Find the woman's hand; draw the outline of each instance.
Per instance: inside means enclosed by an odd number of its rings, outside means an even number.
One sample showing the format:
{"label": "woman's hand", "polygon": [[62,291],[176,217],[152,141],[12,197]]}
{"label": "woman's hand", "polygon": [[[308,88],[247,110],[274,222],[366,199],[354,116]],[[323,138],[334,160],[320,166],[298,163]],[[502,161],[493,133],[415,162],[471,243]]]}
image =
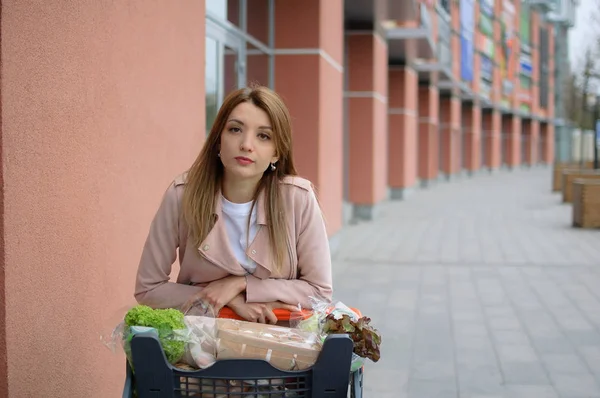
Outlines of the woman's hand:
{"label": "woman's hand", "polygon": [[248,321],[253,322],[276,324],[278,319],[272,310],[280,308],[292,311],[298,311],[298,307],[278,301],[269,303],[246,303],[244,296],[240,294],[227,304],[231,309],[235,311],[239,316]]}
{"label": "woman's hand", "polygon": [[196,302],[201,301],[213,307],[216,316],[220,310],[237,296],[246,290],[246,280],[244,276],[233,276],[233,275],[211,282],[199,292],[191,297],[190,298],[184,307],[183,312],[187,312]]}

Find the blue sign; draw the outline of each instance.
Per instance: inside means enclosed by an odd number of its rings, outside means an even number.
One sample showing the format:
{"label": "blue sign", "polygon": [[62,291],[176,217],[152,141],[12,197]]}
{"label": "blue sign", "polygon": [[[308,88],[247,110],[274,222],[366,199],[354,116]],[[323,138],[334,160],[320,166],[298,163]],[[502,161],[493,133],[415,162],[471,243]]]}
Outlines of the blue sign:
{"label": "blue sign", "polygon": [[481,77],[486,80],[492,82],[493,80],[493,70],[494,66],[492,60],[483,54],[480,59],[481,59]]}
{"label": "blue sign", "polygon": [[600,120],[597,120],[596,123],[596,144],[597,146],[600,145]]}
{"label": "blue sign", "polygon": [[473,42],[467,39],[461,35],[460,39],[461,47],[461,76],[462,80],[467,81],[473,81],[473,53],[474,55]]}
{"label": "blue sign", "polygon": [[531,77],[532,74],[532,69],[531,58],[525,55],[521,55],[520,58],[520,69],[521,73]]}
{"label": "blue sign", "polygon": [[460,0],[460,26],[461,62],[461,78],[465,81],[473,81],[474,48],[474,36],[475,26],[474,3],[475,0]]}

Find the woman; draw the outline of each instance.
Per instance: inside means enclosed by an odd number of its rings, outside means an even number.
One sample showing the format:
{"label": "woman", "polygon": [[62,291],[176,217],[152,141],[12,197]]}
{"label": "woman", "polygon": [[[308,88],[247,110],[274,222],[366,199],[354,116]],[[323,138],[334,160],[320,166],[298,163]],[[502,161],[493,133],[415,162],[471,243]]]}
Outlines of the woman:
{"label": "woman", "polygon": [[[276,323],[273,309],[307,307],[311,296],[331,301],[332,289],[331,264],[328,238],[319,206],[310,182],[297,176],[293,163],[291,123],[289,112],[279,96],[265,87],[238,89],[226,98],[217,116],[203,149],[188,172],[174,179],[164,195],[147,237],[137,274],[135,296],[138,302],[156,308],[181,308],[198,299],[209,302],[217,311],[227,305],[245,320]],[[169,282],[169,275],[178,250],[180,270],[176,283]]]}

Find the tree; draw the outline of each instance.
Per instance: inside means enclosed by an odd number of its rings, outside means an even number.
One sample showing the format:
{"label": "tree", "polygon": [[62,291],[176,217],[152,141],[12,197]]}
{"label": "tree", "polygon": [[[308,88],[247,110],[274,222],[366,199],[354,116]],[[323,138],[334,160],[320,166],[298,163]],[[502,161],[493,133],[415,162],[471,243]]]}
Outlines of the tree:
{"label": "tree", "polygon": [[565,104],[566,117],[572,121],[581,129],[594,129],[594,114],[593,109],[595,96],[600,92],[600,64],[597,60],[600,55],[600,0],[592,0],[597,4],[593,11],[587,18],[589,21],[588,32],[596,37],[595,38],[585,52],[582,64],[575,66],[574,71],[571,71],[565,82],[565,91],[567,100]]}
{"label": "tree", "polygon": [[570,71],[569,74],[565,79],[564,84],[564,99],[565,97],[564,106],[566,120],[567,119],[574,122],[578,122],[581,117],[581,109],[580,105],[581,103],[582,91],[581,86],[576,74]]}
{"label": "tree", "polygon": [[581,109],[582,111],[578,120],[579,126],[583,129],[592,129],[594,124],[592,119],[593,115],[590,109],[596,93],[594,82],[598,75],[596,72],[595,51],[588,47],[585,57],[583,75],[583,83],[581,99]]}

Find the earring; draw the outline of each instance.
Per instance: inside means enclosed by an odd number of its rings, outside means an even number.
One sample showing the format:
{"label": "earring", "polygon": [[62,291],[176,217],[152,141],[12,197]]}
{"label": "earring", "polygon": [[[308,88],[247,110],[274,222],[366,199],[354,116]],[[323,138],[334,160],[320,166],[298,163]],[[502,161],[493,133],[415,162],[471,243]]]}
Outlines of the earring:
{"label": "earring", "polygon": [[217,155],[218,158],[222,157],[221,156],[220,151]]}
{"label": "earring", "polygon": [[274,163],[271,163],[270,167],[271,171],[277,170],[276,169],[276,167]]}

